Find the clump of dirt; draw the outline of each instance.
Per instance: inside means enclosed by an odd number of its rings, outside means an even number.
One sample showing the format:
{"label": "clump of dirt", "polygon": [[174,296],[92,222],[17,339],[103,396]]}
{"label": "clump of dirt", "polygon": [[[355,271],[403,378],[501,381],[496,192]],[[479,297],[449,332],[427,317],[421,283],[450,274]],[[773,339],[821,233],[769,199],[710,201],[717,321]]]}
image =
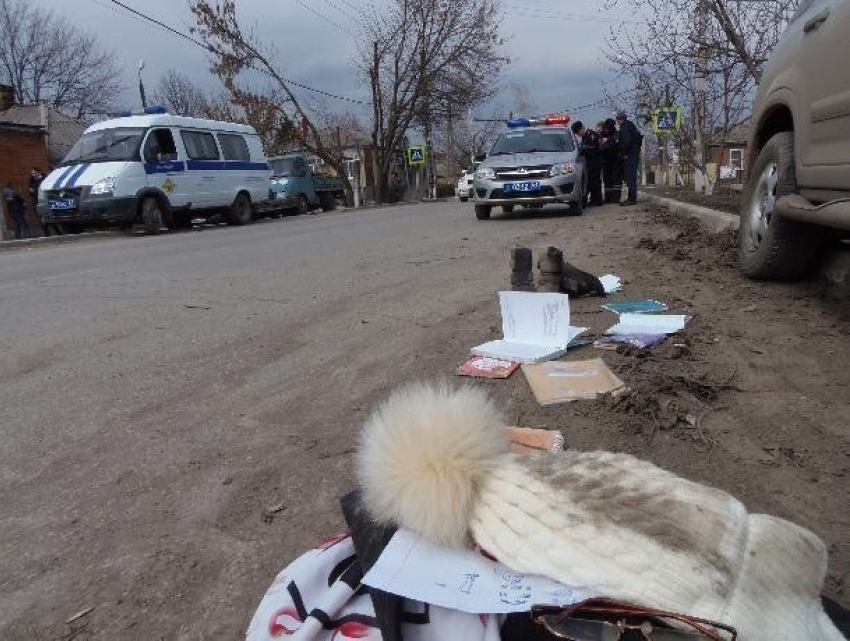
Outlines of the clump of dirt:
{"label": "clump of dirt", "polygon": [[657,236],[642,236],[637,244],[637,248],[660,254],[674,261],[685,261],[706,267],[719,267],[727,269],[738,269],[737,244],[737,231],[729,229],[714,234],[696,219],[673,214],[662,208],[652,208],[649,213],[649,223],[667,226],[672,232],[671,236],[662,239]]}

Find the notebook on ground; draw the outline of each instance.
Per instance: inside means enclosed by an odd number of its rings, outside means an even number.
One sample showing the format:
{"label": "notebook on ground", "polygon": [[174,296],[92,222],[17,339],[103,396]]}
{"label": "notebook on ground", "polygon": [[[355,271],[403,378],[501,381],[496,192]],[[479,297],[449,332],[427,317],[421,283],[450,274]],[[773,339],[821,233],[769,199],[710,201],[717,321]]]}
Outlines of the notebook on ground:
{"label": "notebook on ground", "polygon": [[562,294],[505,291],[499,293],[502,319],[503,338],[480,345],[471,350],[472,354],[522,363],[534,363],[556,358],[566,353],[568,344],[587,329],[570,326],[569,296]]}

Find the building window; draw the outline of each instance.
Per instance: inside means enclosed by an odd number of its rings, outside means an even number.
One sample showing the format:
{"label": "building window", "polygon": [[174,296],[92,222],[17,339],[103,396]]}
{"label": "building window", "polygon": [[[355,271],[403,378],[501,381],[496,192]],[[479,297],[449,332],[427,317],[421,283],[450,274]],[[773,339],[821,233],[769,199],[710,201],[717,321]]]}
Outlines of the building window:
{"label": "building window", "polygon": [[739,171],[743,171],[743,161],[744,149],[730,149],[730,164],[735,170]]}

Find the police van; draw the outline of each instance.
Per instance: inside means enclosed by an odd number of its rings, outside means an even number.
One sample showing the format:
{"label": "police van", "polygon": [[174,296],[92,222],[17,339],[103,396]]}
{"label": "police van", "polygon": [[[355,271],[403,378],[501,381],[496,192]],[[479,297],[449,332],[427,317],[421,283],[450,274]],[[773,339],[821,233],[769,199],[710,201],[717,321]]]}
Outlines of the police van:
{"label": "police van", "polygon": [[140,114],[129,114],[90,126],[69,152],[61,165],[43,180],[38,195],[38,211],[45,223],[59,223],[72,229],[94,224],[128,227],[139,221],[149,233],[157,233],[162,227],[176,228],[190,225],[193,217],[221,211],[227,224],[242,225],[251,221],[256,203],[268,200],[270,172],[260,138],[252,127],[246,125],[170,115],[163,108],[153,107]]}

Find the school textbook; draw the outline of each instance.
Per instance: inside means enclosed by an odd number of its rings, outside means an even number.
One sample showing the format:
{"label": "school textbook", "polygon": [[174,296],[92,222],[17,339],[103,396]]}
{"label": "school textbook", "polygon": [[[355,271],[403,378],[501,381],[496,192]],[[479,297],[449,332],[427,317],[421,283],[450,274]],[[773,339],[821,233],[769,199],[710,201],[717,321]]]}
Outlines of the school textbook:
{"label": "school textbook", "polygon": [[472,354],[527,364],[550,360],[561,356],[566,353],[569,344],[588,328],[570,327],[569,297],[564,294],[504,291],[499,293],[502,319],[502,328],[503,338],[480,345],[471,350]]}

